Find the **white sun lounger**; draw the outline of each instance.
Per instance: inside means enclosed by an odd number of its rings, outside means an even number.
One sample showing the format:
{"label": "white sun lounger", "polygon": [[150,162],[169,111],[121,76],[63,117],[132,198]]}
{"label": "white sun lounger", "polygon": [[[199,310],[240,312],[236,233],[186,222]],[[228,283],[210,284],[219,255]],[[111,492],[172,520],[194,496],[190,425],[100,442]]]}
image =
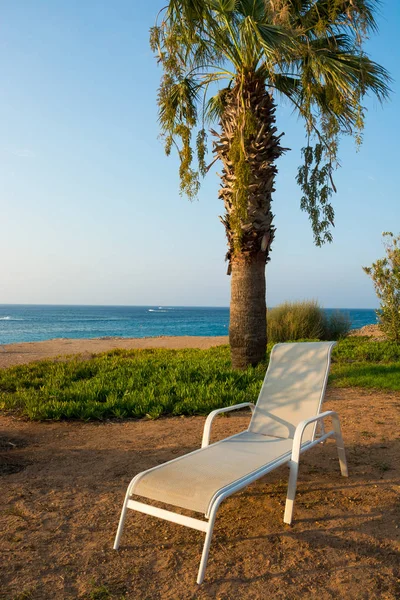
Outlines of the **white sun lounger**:
{"label": "white sun lounger", "polygon": [[[320,412],[328,377],[331,352],[334,342],[276,344],[273,348],[268,369],[256,405],[247,402],[213,411],[206,419],[201,449],[195,451],[140,473],[129,484],[123,506],[114,546],[118,550],[127,510],[131,509],[202,531],[206,534],[197,580],[199,584],[203,582],[217,510],[223,500],[285,463],[289,463],[290,471],[284,522],[291,524],[295,497],[300,454],[331,437],[336,440],[341,472],[344,477],[348,474],[344,447],[338,415],[332,411]],[[248,430],[213,444],[209,445],[210,430],[213,419],[217,414],[249,406],[253,413]],[[132,496],[139,496],[204,514],[206,520],[194,518],[136,501]],[[322,421],[330,416],[334,427],[331,431],[325,432]],[[317,424],[321,426],[321,435],[316,438]]]}

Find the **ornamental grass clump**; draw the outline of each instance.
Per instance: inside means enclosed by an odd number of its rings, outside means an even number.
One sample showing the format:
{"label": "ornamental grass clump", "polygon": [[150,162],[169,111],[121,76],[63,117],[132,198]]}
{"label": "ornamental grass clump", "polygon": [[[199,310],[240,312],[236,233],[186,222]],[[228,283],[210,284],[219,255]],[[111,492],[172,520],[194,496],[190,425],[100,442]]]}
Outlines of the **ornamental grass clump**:
{"label": "ornamental grass clump", "polygon": [[383,232],[386,257],[378,260],[369,267],[363,267],[364,272],[372,278],[376,293],[380,302],[380,308],[376,311],[381,329],[386,335],[389,340],[400,343],[400,234],[396,238],[392,232]]}
{"label": "ornamental grass clump", "polygon": [[320,339],[323,329],[323,313],[317,302],[313,301],[304,301],[302,302],[285,302],[269,310],[267,314],[267,336],[270,341],[275,343],[303,339]]}
{"label": "ornamental grass clump", "polygon": [[324,314],[323,329],[323,333],[321,339],[329,341],[330,340],[337,340],[345,338],[348,334],[351,329],[351,321],[349,315],[339,311],[340,310],[335,310],[329,314]]}
{"label": "ornamental grass clump", "polygon": [[337,340],[346,336],[351,328],[351,323],[348,316],[336,310],[330,314],[326,314],[316,301],[291,302],[285,302],[269,310],[267,316],[267,336],[269,341],[275,343],[300,340],[304,339]]}

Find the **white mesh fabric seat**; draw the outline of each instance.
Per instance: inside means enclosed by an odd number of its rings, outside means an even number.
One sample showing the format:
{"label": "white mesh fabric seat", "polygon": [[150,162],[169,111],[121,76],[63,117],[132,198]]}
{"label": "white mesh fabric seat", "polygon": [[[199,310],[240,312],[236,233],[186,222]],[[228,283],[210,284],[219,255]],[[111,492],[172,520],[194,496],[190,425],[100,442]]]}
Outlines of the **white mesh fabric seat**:
{"label": "white mesh fabric seat", "polygon": [[211,500],[215,493],[220,489],[259,469],[265,465],[290,452],[292,447],[292,440],[275,438],[253,433],[247,431],[186,455],[176,460],[171,461],[144,473],[142,477],[138,479],[131,493],[137,495],[206,514]]}
{"label": "white mesh fabric seat", "polygon": [[[129,485],[125,498],[114,546],[118,549],[128,508],[152,515],[205,532],[206,536],[197,581],[203,581],[216,514],[220,504],[223,500],[279,466],[289,462],[290,472],[284,519],[285,523],[291,523],[296,489],[300,454],[332,436],[336,441],[342,475],[347,476],[347,465],[338,415],[332,411],[320,412],[328,377],[331,352],[334,342],[276,344],[272,350],[268,369],[256,405],[245,403],[213,411],[207,418],[204,429],[202,448],[136,475]],[[209,440],[212,421],[217,414],[249,406],[254,411],[248,430],[209,446]],[[136,496],[205,514],[206,521],[149,505],[135,500]],[[333,429],[325,433],[322,420],[328,416],[332,418]],[[323,434],[315,440],[316,423],[321,425]]]}

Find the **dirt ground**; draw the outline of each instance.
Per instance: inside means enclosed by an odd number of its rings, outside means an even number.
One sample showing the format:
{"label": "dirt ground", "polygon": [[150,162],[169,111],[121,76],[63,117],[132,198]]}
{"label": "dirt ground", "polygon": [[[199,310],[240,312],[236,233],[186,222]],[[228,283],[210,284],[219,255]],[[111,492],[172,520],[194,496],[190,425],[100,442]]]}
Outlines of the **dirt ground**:
{"label": "dirt ground", "polygon": [[167,336],[163,337],[143,338],[128,338],[112,337],[88,339],[70,339],[64,338],[48,340],[40,342],[27,342],[4,345],[0,345],[0,368],[6,368],[39,360],[54,358],[61,355],[67,355],[80,354],[89,357],[96,353],[104,352],[115,349],[136,349],[159,348],[173,349],[194,348],[204,349],[228,343],[228,336],[211,337],[195,336]]}
{"label": "dirt ground", "polygon": [[379,325],[366,325],[364,327],[350,331],[349,336],[366,336],[371,338],[376,341],[382,341],[386,339],[385,335],[380,329]]}
{"label": "dirt ground", "polygon": [[[204,419],[200,417],[100,423],[31,423],[0,416],[0,501],[1,555],[0,596],[1,600],[102,599],[236,599],[394,599],[400,597],[399,525],[400,507],[400,444],[399,423],[400,394],[341,389],[328,391],[324,408],[336,409],[341,416],[348,456],[350,478],[341,478],[333,440],[306,453],[302,457],[294,524],[290,527],[282,522],[288,469],[283,467],[227,500],[221,507],[216,525],[205,582],[201,587],[195,583],[204,534],[145,515],[129,512],[120,551],[113,551],[112,545],[127,484],[137,472],[199,447]],[[215,440],[247,427],[248,417],[244,413],[216,419]]]}

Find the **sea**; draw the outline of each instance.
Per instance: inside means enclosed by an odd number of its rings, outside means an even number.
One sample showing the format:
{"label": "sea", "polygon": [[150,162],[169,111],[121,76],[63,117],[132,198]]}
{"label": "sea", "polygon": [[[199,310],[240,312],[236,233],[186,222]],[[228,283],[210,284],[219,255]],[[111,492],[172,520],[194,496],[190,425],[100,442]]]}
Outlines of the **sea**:
{"label": "sea", "polygon": [[[228,334],[229,320],[229,308],[223,307],[144,306],[102,306],[20,305],[0,305],[0,345],[21,342],[31,342],[59,338],[153,337],[158,336],[222,336]],[[352,328],[359,328],[365,325],[376,323],[375,309],[325,309],[327,313],[337,310],[346,314],[350,317]]]}

